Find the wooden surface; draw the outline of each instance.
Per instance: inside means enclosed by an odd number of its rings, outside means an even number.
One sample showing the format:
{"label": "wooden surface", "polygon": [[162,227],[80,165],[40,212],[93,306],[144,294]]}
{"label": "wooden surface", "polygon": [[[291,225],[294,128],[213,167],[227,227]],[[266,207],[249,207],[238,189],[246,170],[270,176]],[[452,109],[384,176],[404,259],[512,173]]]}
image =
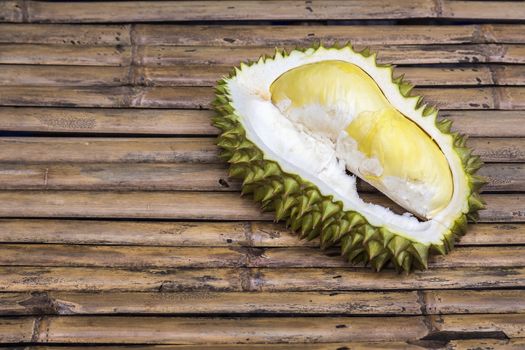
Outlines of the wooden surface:
{"label": "wooden surface", "polygon": [[[60,2],[11,0],[0,2],[0,349],[8,349],[222,349],[320,349],[325,350],[372,349],[525,349],[525,2],[517,1],[391,0],[385,1],[186,1]],[[428,100],[441,108],[440,116],[454,120],[454,129],[470,135],[469,143],[487,164],[480,172],[490,180],[483,195],[488,207],[450,255],[431,257],[428,270],[400,275],[390,268],[376,274],[364,266],[351,266],[340,259],[337,249],[319,250],[317,241],[300,241],[247,198],[239,197],[240,181],[229,179],[214,142],[217,130],[210,126],[213,84],[235,64],[273,52],[275,47],[307,46],[320,40],[327,44],[350,41],[358,48],[369,46],[379,51],[378,61],[398,64],[397,74],[404,74]],[[357,184],[365,199],[386,205],[393,205],[364,182]]]}

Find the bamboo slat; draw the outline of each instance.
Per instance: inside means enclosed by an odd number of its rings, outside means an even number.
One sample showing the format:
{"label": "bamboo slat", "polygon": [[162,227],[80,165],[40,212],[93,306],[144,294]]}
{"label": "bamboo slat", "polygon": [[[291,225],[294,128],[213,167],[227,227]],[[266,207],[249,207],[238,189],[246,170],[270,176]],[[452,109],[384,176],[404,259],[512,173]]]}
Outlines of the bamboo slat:
{"label": "bamboo slat", "polygon": [[[323,252],[313,248],[299,248],[269,248],[249,253],[254,254],[248,258],[248,266],[255,267],[272,267],[276,268],[299,267],[305,268],[312,267],[344,267],[349,265],[340,256],[340,250],[337,248],[327,250]],[[501,247],[497,248],[491,247],[472,247],[467,248],[458,248],[445,257],[441,256],[432,256],[429,260],[429,265],[431,268],[442,267],[496,267],[525,266],[525,258],[523,258],[523,249],[516,247]],[[35,265],[39,265],[38,252],[36,258]],[[10,260],[9,252],[5,259]]]}
{"label": "bamboo slat", "polygon": [[505,350],[517,350],[522,349],[525,345],[525,339],[511,339],[507,340],[487,339],[472,339],[470,340],[453,340],[449,342],[448,347],[452,350],[471,350],[477,347],[481,347],[498,349]]}
{"label": "bamboo slat", "polygon": [[118,86],[131,84],[129,67],[77,66],[56,66],[34,65],[9,65],[0,65],[0,85],[5,86],[78,86]]}
{"label": "bamboo slat", "polygon": [[[181,138],[177,137],[163,138],[104,138],[70,137],[55,138],[49,137],[0,137],[0,162],[43,163],[69,162],[90,163],[168,163],[179,162],[202,163],[224,163],[218,159],[219,150],[214,138]],[[525,138],[470,138],[467,144],[474,149],[474,153],[478,155],[486,162],[525,162]]]}
{"label": "bamboo slat", "polygon": [[[403,66],[395,68],[395,76],[405,74],[406,80],[418,86],[477,85],[525,85],[525,66],[519,65],[494,65],[458,66],[454,65],[446,67],[409,67]],[[140,84],[151,86],[214,86],[221,77],[229,74],[231,67],[219,65],[177,65],[173,66],[154,66],[136,67],[134,74],[134,80]],[[23,79],[13,75],[13,79],[20,80],[21,85],[27,84],[30,79]],[[48,72],[50,83],[53,78],[52,69]],[[94,73],[97,68],[92,68]]]}
{"label": "bamboo slat", "polygon": [[[43,106],[66,107],[135,107],[162,108],[207,109],[211,107],[211,103],[215,96],[213,89],[206,87],[194,87],[190,88],[182,87],[103,86],[70,87],[53,86],[0,86],[0,105],[9,106]],[[469,90],[464,98],[471,100],[487,99],[485,91],[474,92]]]}
{"label": "bamboo slat", "polygon": [[[211,125],[211,119],[215,112],[206,110],[199,111],[195,110],[115,109],[47,108],[15,107],[0,107],[0,129],[14,131],[67,132],[116,133],[143,134],[181,134],[185,135],[194,134],[216,135],[218,130]],[[510,113],[511,123],[517,116],[512,115],[519,112],[490,112],[501,116],[503,124],[506,117],[502,113]],[[505,128],[515,130],[518,128]],[[492,119],[489,115],[487,120]]]}
{"label": "bamboo slat", "polygon": [[[369,46],[373,52],[378,52],[377,59],[379,63],[391,64],[441,64],[472,63],[525,63],[525,49],[523,45],[491,44],[468,44],[464,45],[423,45]],[[263,55],[272,55],[276,52],[274,47],[234,47],[172,46],[161,45],[157,46],[138,46],[135,59],[137,64],[151,66],[162,66],[195,64],[202,65],[238,65],[241,61],[256,60]],[[364,49],[363,45],[355,49]],[[291,50],[293,46],[284,48]]]}
{"label": "bamboo slat", "polygon": [[[290,313],[320,315],[336,314],[357,315],[415,315],[422,314],[417,292],[410,292],[340,292],[336,293],[320,292],[279,292],[275,293],[255,292],[184,292],[162,293],[155,292],[81,293],[71,292],[27,293],[0,293],[0,315],[40,315],[139,314],[223,314],[227,313],[238,314],[285,314]],[[503,300],[494,300],[482,308],[491,312],[499,310],[500,305],[504,308],[521,294],[505,292],[499,293],[489,293],[495,296],[500,296]],[[452,309],[456,303],[461,308],[461,300],[452,296],[450,304]],[[475,299],[468,305],[477,305]]]}
{"label": "bamboo slat", "polygon": [[[308,46],[317,40],[327,44],[350,41],[356,45],[400,45],[492,43],[523,43],[523,37],[519,35],[525,26],[518,24],[513,25],[501,24],[479,24],[457,26],[451,25],[430,26],[422,25],[396,25],[396,30],[392,32],[392,27],[387,25],[342,25],[334,26],[314,25],[305,26],[295,25],[234,25],[159,25],[137,24],[134,30],[134,42],[139,45],[217,46],[270,46],[301,45]],[[101,25],[35,24],[0,24],[0,44],[65,44],[93,46],[130,45],[130,25]]]}
{"label": "bamboo slat", "polygon": [[474,153],[478,155],[487,162],[497,162],[498,160],[502,162],[506,161],[513,162],[522,162],[525,154],[525,148],[522,142],[525,142],[525,139],[521,138],[470,138],[467,144],[474,149]]}
{"label": "bamboo slat", "polygon": [[16,245],[1,244],[0,248],[2,252],[0,259],[0,266],[45,266],[66,267],[70,266],[85,267],[109,267],[133,269],[162,268],[204,268],[238,267],[249,265],[250,254],[245,249],[234,247],[209,247],[205,248],[195,247],[129,247],[109,246],[39,245],[24,244]]}
{"label": "bamboo slat", "polygon": [[167,291],[243,291],[242,283],[249,283],[244,269],[154,269],[146,270],[99,268],[69,268],[47,267],[0,267],[0,292],[25,292],[29,290],[36,292],[43,291],[80,291],[84,292],[95,291],[150,291],[154,292]]}
{"label": "bamboo slat", "polygon": [[[56,86],[0,86],[0,105],[7,106],[41,106],[64,107],[135,107],[158,108],[209,109],[215,96],[212,88],[206,87],[155,87],[133,86],[86,86],[82,87]],[[449,87],[437,88],[415,88],[413,94],[425,96],[425,101],[442,109],[506,109],[513,110],[525,109],[525,87],[482,87],[472,88]]]}
{"label": "bamboo slat", "polygon": [[[71,25],[63,24],[59,25],[51,24],[0,24],[0,44],[44,44],[98,46],[131,45],[130,34],[130,25]],[[503,26],[500,30],[511,35]],[[506,42],[509,39],[502,39]],[[501,39],[496,38],[497,42]]]}
{"label": "bamboo slat", "polygon": [[[447,342],[445,348],[442,341],[422,340],[415,342],[354,342],[354,341],[338,343],[282,344],[210,344],[188,345],[149,345],[145,346],[137,345],[124,345],[88,346],[77,345],[71,346],[33,346],[1,347],[2,350],[76,350],[143,350],[147,349],[160,350],[224,350],[229,349],[264,350],[326,350],[343,349],[348,348],[354,350],[380,349],[385,350],[426,350],[430,349],[439,350],[472,350],[481,347],[489,349],[514,350],[521,350],[525,345],[525,340],[518,338],[504,340],[481,338],[476,339],[462,340],[451,340]],[[480,336],[485,336],[485,334],[480,334]]]}
{"label": "bamboo slat", "polygon": [[[324,251],[307,247],[285,248],[247,249],[235,247],[164,247],[108,246],[23,244],[1,244],[0,266],[94,267],[103,267],[137,269],[160,268],[200,268],[243,267],[300,268],[320,267],[324,268],[352,266],[340,257],[340,249],[336,248]],[[525,267],[525,248],[517,247],[461,247],[446,256],[432,256],[429,261],[429,268],[466,267]]]}
{"label": "bamboo slat", "polygon": [[0,343],[11,343],[30,342],[32,339],[35,319],[31,318],[0,318]]}
{"label": "bamboo slat", "polygon": [[[454,25],[429,26],[425,25],[395,25],[395,32],[390,25],[340,25],[336,26],[314,25],[305,26],[297,25],[186,25],[160,25],[136,24],[134,30],[134,42],[139,45],[217,46],[259,46],[310,45],[317,40],[327,44],[350,41],[356,45],[390,45],[496,43],[524,43],[523,36],[518,34],[525,28],[522,24],[475,24],[458,26]],[[0,43],[39,44],[67,44],[93,46],[130,45],[130,25],[106,25],[30,24],[0,24]]]}
{"label": "bamboo slat", "polygon": [[[525,133],[525,126],[522,120],[523,111],[472,111],[464,110],[452,111],[442,110],[439,115],[453,121],[453,129],[471,136],[483,136],[506,137],[522,137]],[[492,130],[489,135],[489,130]]]}
{"label": "bamboo slat", "polygon": [[337,290],[404,289],[454,289],[458,288],[467,289],[486,289],[504,287],[515,287],[525,282],[525,271],[520,268],[459,268],[433,269],[422,272],[414,272],[409,275],[400,275],[388,270],[378,273],[372,272],[368,273],[367,270],[355,270],[351,271],[347,268],[302,268],[300,269],[253,269],[250,275],[255,277],[250,282],[250,290],[265,291],[287,291],[320,290],[324,291]]}
{"label": "bamboo slat", "polygon": [[[251,247],[319,247],[318,240],[309,241],[301,240],[282,224],[274,224],[266,222],[245,223],[238,222],[157,222],[71,220],[0,219],[0,242],[7,243],[23,243],[89,245],[124,245],[153,246],[196,247],[236,247],[240,246]],[[525,225],[517,223],[513,224],[506,224],[480,224],[470,225],[468,232],[457,244],[462,245],[525,245]]]}
{"label": "bamboo slat", "polygon": [[[0,216],[9,217],[63,217],[148,218],[185,219],[245,220],[272,219],[273,214],[263,213],[253,201],[240,198],[238,193],[190,192],[80,192],[75,191],[53,192],[42,192],[22,191],[18,192],[2,191],[0,195]],[[495,217],[494,219],[508,218],[513,215],[510,208],[504,206],[494,209],[501,218]],[[514,208],[519,202],[520,197],[503,199],[503,203],[499,203],[502,199],[494,198],[499,205],[509,205]],[[518,203],[512,203],[516,198]]]}
{"label": "bamboo slat", "polygon": [[[211,1],[166,1],[148,2],[144,1],[116,2],[107,3],[102,12],[95,3],[73,3],[61,6],[55,3],[27,1],[28,10],[27,15],[29,21],[34,22],[76,23],[89,22],[130,22],[181,21],[251,20],[337,20],[431,18],[447,18],[477,20],[481,19],[504,20],[522,20],[525,16],[525,12],[518,2],[456,1],[441,1],[438,6],[432,0],[417,0],[408,7],[400,0],[378,1],[367,1],[363,0],[348,2],[338,0],[326,1],[320,3],[291,0],[284,2],[271,0],[262,2],[256,1],[223,1],[219,3]],[[13,21],[21,19],[15,17],[5,19]]]}
{"label": "bamboo slat", "polygon": [[[468,234],[462,237],[459,244],[472,245],[486,245],[501,244],[505,245],[520,244],[525,240],[525,228],[519,224],[478,224],[469,226]],[[307,242],[305,241],[299,241],[296,236],[290,233],[290,230],[278,224],[273,224],[257,222],[253,222],[249,227],[251,245],[261,247],[299,246],[320,246],[318,241]]]}
{"label": "bamboo slat", "polygon": [[[31,22],[77,22],[114,22],[173,21],[218,20],[236,20],[243,19],[247,20],[266,19],[278,20],[291,19],[333,19],[342,18],[362,19],[371,18],[372,12],[374,18],[382,17],[387,18],[424,17],[433,16],[433,3],[429,0],[419,0],[409,9],[404,8],[399,1],[390,1],[385,4],[374,2],[365,4],[361,1],[347,5],[343,2],[333,2],[316,6],[298,1],[279,2],[275,1],[258,2],[254,1],[225,1],[218,3],[212,1],[152,2],[114,2],[106,4],[102,14],[99,7],[89,3],[74,3],[63,6],[57,6],[52,3],[28,2],[28,17]],[[338,11],[332,6],[337,5]]]}
{"label": "bamboo slat", "polygon": [[166,344],[247,343],[297,343],[355,341],[399,341],[409,339],[418,339],[429,333],[422,317],[398,317],[386,320],[378,324],[382,319],[362,317],[358,318],[332,317],[316,318],[264,318],[230,319],[226,318],[138,317],[100,317],[78,316],[76,317],[46,317],[41,320],[39,328],[33,336],[36,342],[65,343],[77,342],[78,343]]}
{"label": "bamboo slat", "polygon": [[[162,190],[166,191],[181,190],[206,191],[240,191],[240,180],[228,179],[228,172],[225,165],[219,164],[154,164],[87,164],[0,164],[0,189],[16,189],[97,190]],[[521,186],[520,173],[515,177],[518,166],[511,166],[506,175],[496,178],[493,182],[506,184],[502,190]],[[494,172],[505,171],[508,166],[502,165],[503,169],[497,168]],[[525,191],[525,166],[524,168],[523,190]]]}
{"label": "bamboo slat", "polygon": [[[70,164],[17,164],[5,163],[0,165],[0,189],[15,190],[47,190],[157,190],[172,191],[176,190],[209,191],[240,191],[241,183],[239,179],[229,178],[226,164],[184,164],[134,163],[116,164],[112,163],[92,164],[88,163]],[[486,177],[489,183],[483,188],[484,192],[493,192],[512,191],[525,192],[525,164],[514,164],[488,163],[477,173]],[[358,180],[357,185],[358,191],[369,192],[376,192],[374,188],[365,182]]]}
{"label": "bamboo slat", "polygon": [[[343,349],[350,346],[352,350],[384,349],[393,350],[429,350],[425,345],[431,346],[433,350],[438,350],[434,341],[418,341],[419,346],[406,342],[352,342],[334,343],[304,343],[292,344],[288,343],[274,344],[209,344],[187,345],[122,345],[107,345],[103,346],[97,345],[84,345],[76,344],[73,346],[47,346],[37,345],[18,347],[0,347],[1,350],[75,350],[143,350],[147,349],[160,350],[228,350],[233,349],[256,350],[326,350]],[[506,344],[523,344],[519,339],[508,340]],[[488,344],[485,338],[479,340],[484,344]],[[459,346],[464,343],[453,342],[455,346]],[[499,344],[504,344],[500,341]]]}
{"label": "bamboo slat", "polygon": [[141,45],[213,46],[276,46],[297,45],[308,46],[317,41],[321,41],[327,45],[337,42],[342,43],[349,41],[356,45],[393,45],[440,44],[497,43],[524,43],[524,38],[518,33],[525,30],[525,26],[518,24],[510,25],[504,24],[458,25],[441,25],[437,26],[415,25],[396,25],[394,30],[389,25],[339,25],[335,26],[315,25],[302,26],[298,25],[273,25],[269,26],[259,25],[161,25],[136,24],[134,33],[135,43]]}
{"label": "bamboo slat", "polygon": [[[425,337],[429,338],[453,332],[482,336],[499,332],[511,338],[520,338],[525,320],[524,315],[461,315],[429,316],[432,328],[427,327],[425,318],[420,316],[410,317],[361,317],[357,318],[341,317],[306,318],[271,318],[265,317],[244,319],[210,318],[194,318],[172,317],[168,318],[142,317],[91,317],[87,316],[67,317],[43,317],[34,332],[26,329],[16,335],[24,340],[32,337],[35,342],[66,343],[74,342],[83,343],[161,344],[252,343],[296,343],[362,341],[388,341],[417,340]],[[22,318],[24,322],[31,323],[33,318]],[[477,323],[482,323],[478,328]]]}
{"label": "bamboo slat", "polygon": [[20,22],[23,16],[20,4],[20,1],[12,0],[6,0],[0,3],[0,21],[5,22]]}
{"label": "bamboo slat", "polygon": [[[475,316],[467,315],[454,315],[432,316],[433,320],[432,325],[434,328],[436,333],[458,333],[460,334],[466,332],[498,332],[509,338],[523,338],[523,333],[525,326],[525,315],[518,314],[512,315],[508,314],[502,315],[485,315],[484,314]],[[466,323],[470,321],[470,325]]]}
{"label": "bamboo slat", "polygon": [[525,308],[522,302],[525,292],[521,290],[427,290],[421,291],[381,292],[377,291],[369,292],[175,292],[169,293],[147,292],[123,292],[81,293],[77,292],[7,293],[0,293],[0,314],[21,316],[26,315],[59,315],[132,314],[220,314],[228,313],[237,314],[287,314],[291,313],[303,315],[413,315],[430,314],[525,313]]}
{"label": "bamboo slat", "polygon": [[26,137],[20,138],[0,137],[0,161],[17,162],[103,162],[128,162],[155,163],[160,162],[164,163],[183,162],[218,162],[218,149],[215,143],[215,139],[209,138],[83,138],[79,137],[57,138],[48,137],[44,138]]}
{"label": "bamboo slat", "polygon": [[13,266],[0,268],[0,292],[79,291],[85,292],[98,291],[163,291],[167,292],[184,291],[190,292],[201,291],[343,291],[430,289],[477,289],[520,288],[525,286],[525,268],[520,267],[492,268],[436,268],[423,271],[416,271],[406,275],[401,275],[389,268],[377,273],[368,268],[356,267],[334,268],[241,268],[201,269],[146,269],[140,270],[132,269],[69,267],[30,267]]}
{"label": "bamboo slat", "polygon": [[478,291],[462,290],[435,290],[423,292],[425,311],[430,314],[451,314],[474,313],[506,313],[510,314],[517,313],[521,313],[525,311],[523,301],[525,292],[522,290],[482,290]]}
{"label": "bamboo slat", "polygon": [[[251,246],[250,231],[248,225],[242,222],[207,222],[203,223],[189,222],[161,222],[109,221],[49,220],[22,220],[0,219],[0,242],[27,243],[58,243],[62,244],[127,245],[178,246],[224,246]],[[513,234],[506,237],[514,242],[525,242],[525,227],[517,226]],[[262,233],[258,233],[258,245],[265,245]],[[290,244],[296,244],[297,238],[293,237]],[[500,236],[494,234],[493,240],[498,240]],[[283,232],[281,236],[292,235],[288,232]],[[276,228],[272,225],[267,225],[267,229]],[[497,230],[486,230],[491,233]]]}
{"label": "bamboo slat", "polygon": [[[525,51],[524,45],[512,44],[466,44],[464,45],[407,45],[391,46],[383,45],[369,47],[375,52],[379,52],[377,62],[408,65],[427,64],[501,63],[521,64],[525,63],[524,55]],[[45,44],[2,44],[2,50],[0,54],[0,63],[5,64],[73,65],[108,66],[128,66],[131,62],[131,46],[126,45],[102,46],[93,46]],[[170,46],[138,46],[134,58],[134,65],[157,66],[190,65],[209,65],[230,66],[237,65],[242,61],[258,59],[262,55],[273,55],[275,51],[274,47],[234,47]],[[286,46],[288,50],[295,48]],[[364,45],[356,48],[363,49]]]}
{"label": "bamboo slat", "polygon": [[[217,192],[121,192],[65,191],[60,192],[50,191],[2,191],[0,195],[0,216],[9,217],[29,217],[112,218],[138,218],[204,220],[273,220],[273,213],[261,212],[259,205],[248,198],[240,198],[237,193]],[[497,194],[487,194],[483,197],[487,204],[486,209],[480,212],[480,222],[522,222],[524,215],[524,196],[520,194],[501,195]],[[376,194],[362,194],[362,199],[400,211],[398,207],[387,198]]]}
{"label": "bamboo slat", "polygon": [[[9,85],[17,86],[115,86],[131,84],[153,86],[214,86],[219,79],[231,71],[231,67],[225,66],[191,65],[156,67],[121,67],[28,65],[6,64],[0,66],[0,84],[5,86]],[[468,66],[430,67],[400,67],[395,70],[395,75],[405,74],[407,80],[419,86],[490,85],[525,85],[525,65],[470,65]]]}
{"label": "bamboo slat", "polygon": [[[62,108],[0,107],[0,129],[7,131],[26,131],[76,133],[74,132],[89,133],[152,134],[216,135],[219,130],[210,125],[214,112],[208,110],[128,109]],[[441,110],[440,115],[454,121],[453,129],[471,136],[486,137],[520,137],[525,135],[525,125],[522,111],[482,110]]]}
{"label": "bamboo slat", "polygon": [[26,64],[49,65],[75,65],[98,66],[128,66],[131,62],[131,47],[119,45],[113,46],[86,46],[64,45],[46,45],[24,44],[3,44],[0,51],[0,64]]}
{"label": "bamboo slat", "polygon": [[448,1],[443,2],[440,15],[447,18],[466,19],[472,18],[475,16],[476,19],[494,19],[499,14],[506,14],[507,18],[510,19],[523,20],[525,17],[525,10],[519,3],[507,1],[506,2],[492,1],[452,1],[448,0]]}

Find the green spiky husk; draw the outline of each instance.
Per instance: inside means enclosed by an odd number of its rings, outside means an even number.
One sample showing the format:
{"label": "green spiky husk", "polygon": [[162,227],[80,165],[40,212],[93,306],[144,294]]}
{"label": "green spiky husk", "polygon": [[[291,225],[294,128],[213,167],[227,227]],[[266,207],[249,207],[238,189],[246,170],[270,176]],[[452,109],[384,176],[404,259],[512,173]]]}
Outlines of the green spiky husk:
{"label": "green spiky husk", "polygon": [[[343,204],[332,197],[322,195],[316,186],[296,175],[284,172],[277,162],[265,159],[262,151],[246,137],[244,129],[235,113],[227,86],[228,81],[249,65],[263,63],[269,57],[263,56],[258,61],[242,63],[239,69],[235,69],[229,76],[220,80],[216,88],[216,98],[213,105],[218,114],[213,120],[213,125],[221,130],[217,143],[222,149],[220,157],[230,164],[229,176],[243,179],[242,194],[253,194],[253,198],[262,204],[263,211],[275,211],[275,221],[284,221],[294,232],[298,232],[301,239],[311,240],[319,237],[322,249],[338,243],[341,247],[341,255],[351,262],[369,264],[378,271],[390,262],[398,271],[427,268],[429,254],[446,254],[453,248],[455,243],[466,231],[467,220],[476,221],[478,217],[478,211],[485,206],[479,195],[480,188],[485,184],[485,179],[475,174],[482,165],[480,158],[472,154],[471,150],[465,146],[466,137],[456,132],[450,132],[452,121],[443,119],[435,122],[441,133],[451,135],[454,139],[454,149],[461,159],[469,184],[468,211],[457,218],[449,231],[444,234],[441,242],[434,244],[424,244],[411,240],[384,228],[372,226],[359,212],[343,210]],[[400,77],[394,78],[392,73],[392,83],[397,84],[403,96],[409,97],[413,86]],[[436,107],[426,106],[423,113],[424,116],[437,112]],[[366,57],[372,54],[366,49],[358,53]],[[282,50],[275,53],[286,57],[288,53]]]}

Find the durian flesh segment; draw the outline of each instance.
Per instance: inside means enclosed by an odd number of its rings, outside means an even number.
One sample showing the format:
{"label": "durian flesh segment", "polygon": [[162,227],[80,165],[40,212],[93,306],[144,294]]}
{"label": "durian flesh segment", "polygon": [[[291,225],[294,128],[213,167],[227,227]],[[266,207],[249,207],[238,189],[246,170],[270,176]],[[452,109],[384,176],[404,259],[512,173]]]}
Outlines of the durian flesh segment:
{"label": "durian flesh segment", "polygon": [[359,67],[349,62],[328,60],[300,66],[287,71],[274,81],[270,88],[272,102],[277,106],[283,115],[317,137],[329,139],[334,145],[337,157],[344,163],[347,169],[371,184],[400,205],[411,212],[428,219],[432,218],[449,204],[453,193],[452,175],[446,158],[435,142],[416,124],[394,108],[371,77]]}

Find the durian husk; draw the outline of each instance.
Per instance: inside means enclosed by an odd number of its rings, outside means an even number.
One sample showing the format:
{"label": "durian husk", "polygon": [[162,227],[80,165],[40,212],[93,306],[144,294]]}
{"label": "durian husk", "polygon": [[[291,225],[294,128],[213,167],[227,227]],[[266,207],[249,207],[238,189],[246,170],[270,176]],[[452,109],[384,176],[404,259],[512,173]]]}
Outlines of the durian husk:
{"label": "durian husk", "polygon": [[[484,163],[465,145],[467,136],[451,131],[452,121],[444,119],[436,120],[435,124],[441,133],[451,135],[454,139],[454,150],[460,156],[464,170],[469,182],[468,211],[458,217],[439,243],[433,244],[423,244],[392,232],[384,228],[371,225],[358,211],[344,211],[342,202],[336,200],[330,195],[323,195],[315,185],[296,175],[284,172],[277,162],[265,159],[262,151],[246,137],[244,129],[231,103],[232,101],[227,86],[229,80],[253,64],[263,64],[269,58],[273,60],[278,56],[286,57],[290,54],[285,50],[276,49],[274,57],[263,56],[257,61],[243,62],[226,77],[219,80],[216,89],[216,96],[213,105],[218,114],[211,123],[222,131],[217,140],[217,145],[222,148],[220,157],[230,164],[229,176],[242,179],[242,195],[252,194],[254,199],[261,203],[263,211],[275,211],[275,221],[282,221],[303,239],[311,240],[319,238],[322,250],[335,244],[341,246],[341,255],[352,263],[369,265],[377,271],[391,264],[396,270],[409,272],[414,269],[427,269],[429,254],[446,254],[452,250],[456,242],[465,234],[468,221],[478,221],[478,211],[484,208],[484,202],[479,195],[480,189],[487,182],[484,178],[475,174]],[[403,97],[412,97],[411,92],[413,85],[405,81],[403,76],[394,77],[394,66],[375,64],[379,67],[386,67],[392,70],[392,83],[397,84]],[[437,114],[437,108],[426,105],[423,115]],[[356,53],[366,57],[372,56],[368,48]],[[335,44],[331,49],[339,49],[352,46],[348,44],[342,45]],[[421,106],[422,99],[420,96],[417,108]],[[303,52],[308,49],[294,49]],[[316,45],[315,50],[322,46]]]}

